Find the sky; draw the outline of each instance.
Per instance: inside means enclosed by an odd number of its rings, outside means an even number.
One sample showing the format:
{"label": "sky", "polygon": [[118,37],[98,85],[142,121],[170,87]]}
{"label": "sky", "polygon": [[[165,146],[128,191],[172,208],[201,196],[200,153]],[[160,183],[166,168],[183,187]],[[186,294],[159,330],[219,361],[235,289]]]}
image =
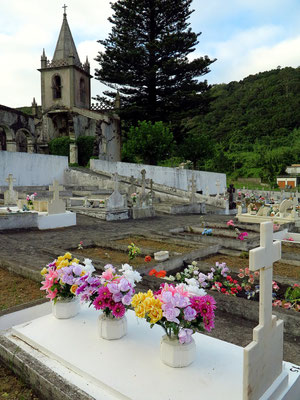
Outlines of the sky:
{"label": "sky", "polygon": [[[211,84],[226,83],[234,80],[238,81],[252,74],[284,66],[300,67],[300,0],[193,0],[192,7],[194,11],[190,18],[191,27],[194,32],[202,32],[199,38],[199,43],[190,57],[197,57],[207,55],[212,59],[218,59],[211,66],[211,72],[203,77]],[[48,60],[52,59],[53,54],[63,19],[63,0],[0,0],[0,103],[13,108],[31,104],[33,97],[41,105],[40,84],[40,74],[37,70],[40,66],[40,58],[44,47]],[[68,21],[81,61],[84,62],[87,55],[91,64],[91,75],[98,66],[94,59],[103,48],[97,41],[106,38],[111,29],[111,25],[106,19],[112,14],[110,0],[66,0]],[[92,96],[100,94],[104,87],[96,80],[92,78]]]}

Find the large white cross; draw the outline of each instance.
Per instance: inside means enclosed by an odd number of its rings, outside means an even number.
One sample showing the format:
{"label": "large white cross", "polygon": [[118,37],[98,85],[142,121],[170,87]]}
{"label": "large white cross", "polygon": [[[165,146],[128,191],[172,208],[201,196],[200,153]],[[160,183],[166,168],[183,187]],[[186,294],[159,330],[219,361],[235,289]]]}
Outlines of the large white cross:
{"label": "large white cross", "polygon": [[65,189],[64,188],[62,185],[59,185],[59,182],[55,180],[54,179],[52,187],[50,184],[49,189],[49,191],[53,191],[53,200],[55,201],[59,200],[59,192]]}
{"label": "large white cross", "polygon": [[[249,251],[249,266],[251,271],[260,270],[259,318],[259,325],[253,329],[253,340],[244,350],[243,383],[243,400],[256,400],[261,398],[268,389],[272,390],[272,399],[275,390],[280,391],[286,383],[287,379],[287,373],[282,369],[283,355],[283,322],[272,315],[272,293],[273,263],[281,258],[281,243],[277,241],[273,243],[273,222],[266,222],[260,224],[260,247]],[[270,389],[276,379],[276,386]]]}
{"label": "large white cross", "polygon": [[12,192],[13,190],[13,182],[17,180],[13,178],[13,174],[9,174],[7,180],[6,178],[6,182],[8,182],[9,186],[9,191]]}
{"label": "large white cross", "polygon": [[259,308],[259,322],[261,325],[270,324],[272,320],[272,294],[273,264],[281,258],[281,243],[277,241],[273,243],[273,222],[265,222],[261,223],[260,232],[260,247],[254,249],[249,252],[249,267],[251,271],[260,270],[260,293],[259,297],[260,301]]}

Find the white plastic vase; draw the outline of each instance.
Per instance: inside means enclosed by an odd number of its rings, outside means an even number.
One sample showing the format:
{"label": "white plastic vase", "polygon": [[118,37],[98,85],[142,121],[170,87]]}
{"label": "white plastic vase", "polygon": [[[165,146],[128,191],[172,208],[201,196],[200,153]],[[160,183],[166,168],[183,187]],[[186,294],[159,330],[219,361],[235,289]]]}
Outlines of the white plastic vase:
{"label": "white plastic vase", "polygon": [[76,297],[75,297],[71,299],[58,299],[55,304],[52,301],[52,313],[56,318],[61,319],[67,319],[71,318],[75,316],[79,313],[80,307],[80,303],[78,298]]}
{"label": "white plastic vase", "polygon": [[104,314],[101,314],[98,318],[98,332],[100,337],[104,339],[110,340],[114,340],[119,339],[126,335],[127,333],[127,321],[126,316],[119,318],[108,317]]}
{"label": "white plastic vase", "polygon": [[163,363],[171,367],[176,368],[180,368],[185,367],[191,364],[195,360],[196,354],[196,345],[193,337],[191,342],[187,344],[188,343],[181,344],[177,338],[170,338],[166,335],[164,335],[161,340],[160,351],[161,359]]}

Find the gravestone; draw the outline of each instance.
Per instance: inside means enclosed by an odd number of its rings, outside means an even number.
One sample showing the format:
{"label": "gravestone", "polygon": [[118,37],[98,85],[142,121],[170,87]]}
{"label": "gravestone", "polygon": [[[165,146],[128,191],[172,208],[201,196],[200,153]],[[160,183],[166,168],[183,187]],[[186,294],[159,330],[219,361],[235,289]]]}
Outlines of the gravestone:
{"label": "gravestone", "polygon": [[216,184],[216,192],[217,192],[216,196],[219,197],[220,193],[220,188],[221,186],[220,181],[221,180],[217,179]]}
{"label": "gravestone", "polygon": [[50,201],[48,207],[48,213],[49,215],[56,214],[62,214],[66,212],[66,207],[65,202],[61,199],[59,197],[59,192],[65,189],[64,188],[61,184],[60,186],[58,181],[54,180],[52,186],[50,185],[48,190],[53,192],[53,200]]}
{"label": "gravestone", "polygon": [[141,184],[141,192],[139,197],[140,201],[140,204],[143,206],[145,206],[147,201],[146,190],[145,192],[146,186],[146,178],[145,180],[146,171],[144,168],[141,172],[142,177]]}
{"label": "gravestone", "polygon": [[287,210],[291,207],[293,206],[293,202],[290,200],[285,199],[285,200],[282,201],[279,207],[279,209],[280,217],[284,218],[288,215]]}
{"label": "gravestone", "polygon": [[15,179],[14,179],[12,174],[9,174],[7,180],[6,178],[6,182],[8,182],[9,187],[7,188],[9,189],[4,192],[4,205],[8,206],[13,205],[17,205],[18,197],[18,192],[14,190],[13,189],[13,182],[17,180]]}
{"label": "gravestone", "polygon": [[236,208],[235,197],[234,199],[235,189],[233,184],[230,184],[228,189],[227,190],[228,194],[229,192],[229,209],[231,210]]}
{"label": "gravestone", "polygon": [[195,194],[196,194],[196,183],[194,174],[192,174],[192,178],[189,182],[191,183],[190,188],[191,188],[190,201],[191,204],[195,204],[197,202]]}
{"label": "gravestone", "polygon": [[114,174],[113,175],[114,187],[114,191],[111,196],[107,199],[106,206],[107,211],[111,211],[122,210],[127,209],[127,204],[125,199],[121,193],[119,191],[119,177],[117,173],[116,173]]}
{"label": "gravestone", "polygon": [[127,195],[128,201],[131,201],[132,203],[132,195],[137,193],[137,189],[135,184],[135,180],[134,176],[131,176],[130,179],[130,184],[127,191]]}
{"label": "gravestone", "polygon": [[[251,271],[255,271],[260,270],[260,288],[259,311],[259,325],[254,328],[253,333],[253,340],[244,350],[243,394],[243,400],[258,400],[270,387],[277,378],[279,382],[276,389],[282,385],[286,385],[287,376],[287,372],[282,372],[283,360],[283,321],[272,315],[272,293],[273,263],[277,261],[281,258],[281,243],[277,241],[273,243],[273,222],[265,222],[260,224],[260,247],[249,251],[249,267]],[[275,399],[277,397],[267,397]]]}
{"label": "gravestone", "polygon": [[148,194],[149,196],[150,205],[152,205],[155,199],[155,193],[153,189],[153,179],[150,179],[150,190]]}

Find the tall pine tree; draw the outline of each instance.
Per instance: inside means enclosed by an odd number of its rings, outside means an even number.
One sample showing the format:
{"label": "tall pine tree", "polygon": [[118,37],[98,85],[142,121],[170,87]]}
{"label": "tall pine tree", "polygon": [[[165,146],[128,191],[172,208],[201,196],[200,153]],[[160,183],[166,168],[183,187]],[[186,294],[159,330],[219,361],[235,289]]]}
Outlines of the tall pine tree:
{"label": "tall pine tree", "polygon": [[[211,60],[206,56],[189,60],[188,55],[194,51],[200,34],[193,33],[187,20],[193,11],[189,9],[193,0],[118,0],[110,5],[115,13],[109,19],[113,26],[107,39],[98,41],[106,48],[103,52],[99,52],[96,58],[101,67],[94,72],[97,79],[114,90],[107,90],[103,95],[114,98],[118,89],[121,97],[121,115],[125,120],[135,123],[139,120],[162,121],[175,123],[187,116],[198,115],[206,110],[208,102],[206,94],[209,87],[206,80],[201,82],[197,78],[209,73],[209,65],[215,60]],[[106,99],[98,96],[98,100]]]}

